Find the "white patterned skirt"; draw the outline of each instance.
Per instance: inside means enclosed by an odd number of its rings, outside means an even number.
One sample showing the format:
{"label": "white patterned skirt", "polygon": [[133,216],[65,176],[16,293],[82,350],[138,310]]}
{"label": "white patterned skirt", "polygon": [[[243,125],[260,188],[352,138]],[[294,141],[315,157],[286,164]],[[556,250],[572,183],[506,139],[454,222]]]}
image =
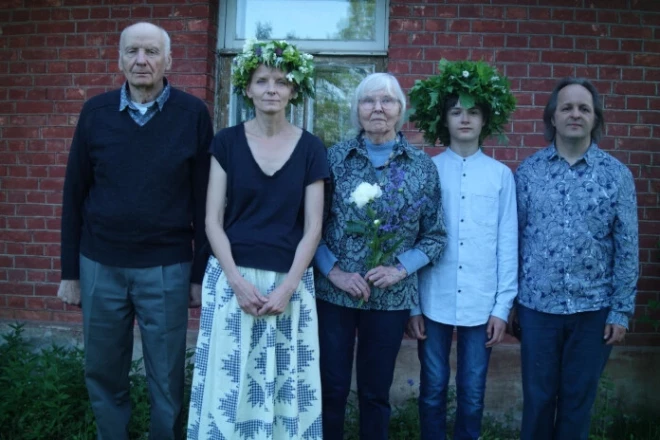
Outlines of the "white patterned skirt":
{"label": "white patterned skirt", "polygon": [[[189,440],[298,439],[322,439],[318,333],[313,274],[311,268],[306,271],[285,312],[277,316],[254,317],[242,311],[217,259],[210,257],[203,282],[201,319],[196,351],[187,435]],[[239,272],[263,294],[270,294],[285,278],[286,274],[256,269],[239,267]]]}

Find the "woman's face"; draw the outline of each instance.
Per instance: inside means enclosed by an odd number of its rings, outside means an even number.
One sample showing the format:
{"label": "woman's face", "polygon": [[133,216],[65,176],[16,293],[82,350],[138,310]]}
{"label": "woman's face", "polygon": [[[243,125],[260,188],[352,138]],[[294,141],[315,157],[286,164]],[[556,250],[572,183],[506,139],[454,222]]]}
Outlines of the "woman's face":
{"label": "woman's face", "polygon": [[247,96],[254,102],[255,110],[267,113],[276,113],[285,110],[294,93],[292,84],[287,80],[285,72],[280,69],[266,66],[261,64],[254,72],[247,90]]}
{"label": "woman's face", "polygon": [[358,116],[360,124],[370,138],[374,136],[388,138],[393,138],[396,133],[396,126],[401,117],[401,103],[384,89],[382,90],[369,92],[360,98],[358,102]]}

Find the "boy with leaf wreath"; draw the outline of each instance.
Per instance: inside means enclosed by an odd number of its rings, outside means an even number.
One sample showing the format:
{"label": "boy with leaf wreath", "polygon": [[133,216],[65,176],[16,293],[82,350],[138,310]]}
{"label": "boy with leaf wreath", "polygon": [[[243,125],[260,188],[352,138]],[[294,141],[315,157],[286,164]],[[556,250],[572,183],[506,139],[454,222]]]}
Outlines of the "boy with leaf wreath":
{"label": "boy with leaf wreath", "polygon": [[515,99],[510,91],[508,80],[484,62],[442,60],[438,65],[442,73],[417,83],[410,91],[412,113],[410,118],[424,134],[426,141],[434,145],[438,139],[448,149],[433,159],[439,172],[448,238],[447,246],[439,264],[422,269],[419,276],[420,306],[412,310],[407,330],[409,336],[418,339],[418,353],[421,365],[419,408],[422,439],[446,439],[447,390],[450,372],[449,356],[455,327],[457,331],[457,407],[454,440],[479,439],[481,430],[487,370],[492,347],[502,341],[509,312],[517,292],[518,246],[516,193],[513,175],[508,167],[483,153],[481,146],[484,139],[495,133],[502,134],[502,128],[515,107]]}

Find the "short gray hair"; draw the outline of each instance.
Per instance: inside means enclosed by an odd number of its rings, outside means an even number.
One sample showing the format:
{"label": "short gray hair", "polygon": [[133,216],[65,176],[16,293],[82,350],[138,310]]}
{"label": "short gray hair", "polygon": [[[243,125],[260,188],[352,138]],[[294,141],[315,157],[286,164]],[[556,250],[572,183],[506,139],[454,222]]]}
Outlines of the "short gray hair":
{"label": "short gray hair", "polygon": [[119,49],[121,55],[126,32],[131,28],[135,26],[144,25],[148,25],[157,28],[162,34],[163,41],[164,45],[164,52],[165,56],[170,55],[171,51],[171,40],[169,35],[165,29],[152,23],[146,22],[138,22],[123,29],[120,36]]}
{"label": "short gray hair", "polygon": [[359,101],[366,95],[375,91],[384,90],[398,100],[401,106],[400,116],[395,126],[397,132],[401,129],[404,123],[404,118],[406,110],[406,98],[397,79],[392,75],[388,73],[373,73],[364,78],[358,86],[354,94],[351,107],[351,121],[354,128],[359,132],[363,130],[359,120]]}

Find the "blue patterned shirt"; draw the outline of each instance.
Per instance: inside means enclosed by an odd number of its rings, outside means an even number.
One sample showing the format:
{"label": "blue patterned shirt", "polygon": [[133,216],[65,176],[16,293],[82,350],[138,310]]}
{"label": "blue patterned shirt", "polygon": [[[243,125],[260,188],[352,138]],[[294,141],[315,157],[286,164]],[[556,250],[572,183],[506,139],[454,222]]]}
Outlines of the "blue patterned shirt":
{"label": "blue patterned shirt", "polygon": [[[345,232],[348,220],[362,220],[364,208],[360,209],[348,202],[352,193],[361,182],[378,183],[385,193],[371,204],[378,213],[391,212],[396,226],[394,230],[398,238],[404,238],[402,243],[386,265],[395,265],[397,255],[415,248],[426,255],[431,262],[437,262],[445,246],[447,238],[444,223],[438,174],[435,166],[427,154],[409,145],[403,135],[399,134],[395,143],[389,169],[382,170],[379,177],[371,162],[362,136],[336,144],[327,151],[333,188],[330,192],[331,200],[326,203],[329,210],[324,226],[321,244],[326,246],[338,259],[337,264],[340,269],[347,272],[364,274],[368,271],[365,261],[368,257],[367,239],[363,236]],[[401,310],[410,309],[419,303],[417,273],[412,273],[408,277],[386,289],[371,287],[371,298],[361,307],[376,310]],[[359,302],[347,293],[336,288],[322,273],[317,271],[316,278],[317,298],[345,307],[357,307]],[[394,181],[403,178],[399,189],[392,191]]]}
{"label": "blue patterned shirt", "polygon": [[155,115],[156,111],[162,111],[165,102],[169,99],[171,87],[165,78],[163,80],[164,84],[164,88],[156,100],[154,104],[149,107],[146,113],[142,114],[139,110],[133,103],[130,98],[130,92],[128,82],[125,82],[120,91],[120,101],[119,110],[120,112],[126,109],[132,118],[138,125],[143,126]]}
{"label": "blue patterned shirt", "polygon": [[634,309],[639,264],[638,257],[638,228],[636,198],[632,174],[621,162],[592,144],[583,157],[572,166],[558,154],[554,144],[524,160],[516,172],[520,248],[519,303],[534,310],[555,314],[571,314],[610,308],[607,323],[627,326]]}

